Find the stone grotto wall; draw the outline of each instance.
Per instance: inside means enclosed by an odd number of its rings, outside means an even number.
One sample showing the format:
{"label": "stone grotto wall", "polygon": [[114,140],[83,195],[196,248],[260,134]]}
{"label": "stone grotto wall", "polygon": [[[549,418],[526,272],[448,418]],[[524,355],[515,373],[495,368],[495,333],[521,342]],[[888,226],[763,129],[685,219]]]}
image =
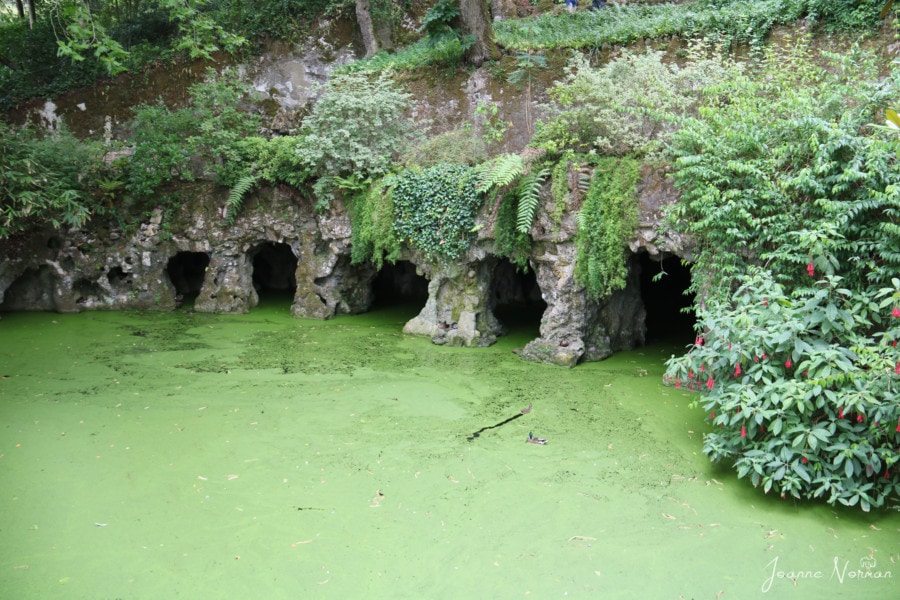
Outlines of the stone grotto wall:
{"label": "stone grotto wall", "polygon": [[[295,287],[291,311],[294,316],[319,319],[369,310],[374,300],[372,285],[377,273],[371,265],[350,265],[351,228],[347,210],[338,200],[327,213],[315,213],[312,202],[288,186],[262,189],[247,200],[233,226],[225,226],[222,208],[227,192],[199,183],[188,190],[193,199],[165,220],[159,212],[131,232],[95,223],[88,228],[61,232],[49,230],[26,237],[7,240],[0,245],[0,311],[39,310],[66,312],[108,309],[176,310],[186,297],[194,297],[193,311],[244,314],[259,302],[259,289],[283,290]],[[641,222],[630,245],[629,276],[626,288],[596,303],[575,280],[575,214],[565,214],[561,224],[554,224],[548,215],[553,202],[547,194],[531,232],[534,242],[530,263],[546,307],[540,325],[540,335],[519,352],[526,359],[567,366],[586,360],[597,360],[644,343],[645,315],[639,284],[639,253],[690,258],[685,241],[669,236],[660,237],[658,230],[662,207],[676,198],[664,175],[645,168],[639,188]],[[428,298],[420,313],[404,326],[405,333],[430,337],[434,343],[465,346],[486,346],[503,334],[503,326],[493,312],[498,295],[511,297],[522,292],[505,288],[504,259],[493,254],[492,226],[488,207],[479,217],[478,236],[463,259],[453,264],[431,264],[413,249],[405,248],[400,258],[428,280]]]}

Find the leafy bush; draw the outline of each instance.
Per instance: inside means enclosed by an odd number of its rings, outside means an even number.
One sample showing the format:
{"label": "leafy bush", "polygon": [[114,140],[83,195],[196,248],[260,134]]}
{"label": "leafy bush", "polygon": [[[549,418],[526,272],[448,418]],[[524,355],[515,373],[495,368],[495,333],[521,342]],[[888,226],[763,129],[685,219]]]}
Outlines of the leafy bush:
{"label": "leafy bush", "polygon": [[900,452],[900,398],[897,393],[900,359],[895,343],[900,336],[900,280],[894,279],[891,287],[859,293],[842,287],[841,277],[824,276],[809,287],[788,291],[764,270],[755,268],[727,304],[715,299],[698,314],[704,333],[686,356],[669,360],[667,375],[676,385],[703,392],[701,402],[715,430],[704,436],[704,451],[714,462],[731,461],[740,477],[749,477],[753,485],[780,495],[806,499],[823,498],[830,504],[859,505],[864,511],[900,501]]}
{"label": "leafy bush", "polygon": [[900,73],[879,81],[876,62],[860,49],[843,56],[826,56],[828,64],[817,66],[806,44],[800,41],[788,54],[770,54],[755,76],[739,75],[709,89],[698,116],[681,120],[681,127],[672,139],[676,182],[681,199],[668,216],[670,226],[695,239],[693,291],[727,298],[750,264],[766,264],[777,280],[791,283],[807,264],[818,272],[842,275],[846,286],[858,288],[871,281],[884,282],[900,272],[891,219],[896,218],[898,173],[893,147],[873,134],[868,124],[876,120],[876,111],[900,93]]}
{"label": "leafy bush", "polygon": [[638,213],[636,188],[639,175],[640,162],[634,159],[606,157],[598,160],[591,183],[578,216],[578,229],[576,237],[577,257],[575,268],[575,275],[578,282],[585,286],[588,294],[595,299],[600,299],[617,290],[624,288],[627,278],[626,249],[637,223]]}
{"label": "leafy bush", "polygon": [[695,240],[692,290],[698,292],[699,337],[687,355],[668,362],[667,376],[677,384],[700,390],[715,431],[705,438],[704,451],[714,460],[732,460],[739,476],[749,476],[754,485],[798,498],[820,498],[866,509],[897,501],[900,479],[895,469],[900,441],[900,406],[896,392],[900,363],[895,344],[900,336],[900,254],[897,250],[900,210],[900,170],[897,166],[895,140],[881,138],[882,131],[869,127],[880,105],[897,96],[898,75],[879,81],[874,62],[860,51],[830,57],[830,63],[819,67],[804,44],[798,44],[788,55],[770,55],[755,78],[741,76],[709,89],[698,117],[682,119],[682,129],[672,137],[676,182],[682,198],[670,215],[672,227]]}
{"label": "leafy bush", "polygon": [[703,44],[694,44],[691,53],[692,59],[685,67],[663,62],[662,52],[649,51],[642,53],[624,52],[622,56],[599,68],[593,68],[581,54],[573,56],[566,70],[566,77],[549,91],[558,113],[540,126],[530,145],[555,154],[569,149],[582,154],[592,150],[602,154],[622,156],[628,154],[652,155],[661,149],[674,127],[660,118],[661,114],[687,114],[696,103],[698,89],[732,76],[738,72],[738,68],[718,58],[704,58],[710,49]]}
{"label": "leafy bush", "polygon": [[161,103],[154,105],[143,104],[135,108],[135,118],[132,125],[135,149],[127,169],[128,189],[136,198],[150,200],[165,183],[176,180],[191,181],[194,177],[191,168],[191,160],[196,157],[202,160],[207,169],[216,175],[219,183],[229,186],[246,174],[240,164],[242,158],[238,144],[241,139],[257,132],[259,117],[239,108],[247,90],[237,81],[236,71],[226,70],[221,76],[209,69],[207,81],[191,86],[189,106],[174,111]]}
{"label": "leafy bush", "polygon": [[48,223],[55,227],[63,225],[81,226],[96,212],[105,208],[91,193],[92,184],[96,182],[102,169],[102,147],[97,144],[80,142],[65,131],[48,133],[27,128],[17,129],[0,122],[0,182],[0,239]]}
{"label": "leafy bush", "polygon": [[322,94],[302,125],[296,150],[300,164],[319,178],[314,187],[319,207],[327,207],[332,197],[336,177],[355,176],[359,180],[369,177],[379,177],[387,173],[392,162],[416,137],[415,125],[408,113],[410,106],[410,95],[398,89],[388,71],[371,80],[366,76],[357,72],[334,77],[325,84]]}
{"label": "leafy bush", "polygon": [[468,249],[473,233],[475,213],[483,201],[476,191],[476,175],[474,169],[459,165],[438,165],[421,171],[407,170],[397,176],[392,195],[395,215],[394,227],[400,239],[418,248],[430,260],[455,260]]}

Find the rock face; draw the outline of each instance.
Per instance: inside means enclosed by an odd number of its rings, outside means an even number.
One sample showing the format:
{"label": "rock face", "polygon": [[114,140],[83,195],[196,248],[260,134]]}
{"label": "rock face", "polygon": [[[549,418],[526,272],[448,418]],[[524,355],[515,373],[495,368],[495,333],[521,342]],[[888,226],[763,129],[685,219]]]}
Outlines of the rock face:
{"label": "rock face", "polygon": [[[293,291],[292,315],[323,320],[338,314],[368,311],[374,301],[373,284],[378,274],[373,266],[350,264],[351,227],[347,209],[338,200],[327,213],[317,213],[308,199],[289,187],[265,188],[249,198],[232,226],[225,226],[224,193],[199,183],[189,190],[194,198],[165,220],[158,213],[131,232],[94,226],[90,229],[40,233],[4,242],[0,264],[0,311],[45,310],[64,312],[105,309],[177,309],[184,300],[193,299],[193,311],[220,313],[245,313],[258,303],[260,293]],[[589,297],[575,279],[575,215],[568,214],[556,225],[549,216],[552,202],[548,193],[531,232],[534,243],[529,262],[535,276],[527,290],[507,259],[494,255],[489,208],[479,216],[479,234],[464,258],[452,264],[432,264],[408,247],[400,258],[410,268],[393,285],[409,285],[414,273],[427,279],[427,299],[420,313],[405,325],[404,333],[429,336],[434,343],[463,346],[490,346],[505,329],[495,313],[500,307],[545,302],[539,336],[518,352],[526,359],[567,366],[586,360],[597,360],[645,342],[645,310],[639,285],[639,254],[690,256],[683,240],[658,235],[661,207],[676,198],[664,175],[645,169],[639,189],[641,223],[631,243],[627,287],[598,302]]]}

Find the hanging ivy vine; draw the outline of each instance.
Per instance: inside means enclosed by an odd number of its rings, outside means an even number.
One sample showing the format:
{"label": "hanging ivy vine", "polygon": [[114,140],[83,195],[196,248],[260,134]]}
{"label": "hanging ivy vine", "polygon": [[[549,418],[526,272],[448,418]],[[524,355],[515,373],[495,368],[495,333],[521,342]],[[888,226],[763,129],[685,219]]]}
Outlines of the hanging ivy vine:
{"label": "hanging ivy vine", "polygon": [[393,191],[394,217],[394,229],[401,240],[419,249],[430,259],[456,259],[468,249],[474,232],[475,214],[483,199],[476,191],[477,176],[474,168],[458,165],[440,164],[421,171],[407,170],[397,176]]}
{"label": "hanging ivy vine", "polygon": [[599,159],[582,207],[578,215],[578,231],[576,236],[577,256],[575,268],[576,280],[585,286],[590,296],[597,300],[625,287],[627,276],[626,253],[625,249],[638,220],[636,188],[639,175],[640,162],[630,158],[607,157]]}

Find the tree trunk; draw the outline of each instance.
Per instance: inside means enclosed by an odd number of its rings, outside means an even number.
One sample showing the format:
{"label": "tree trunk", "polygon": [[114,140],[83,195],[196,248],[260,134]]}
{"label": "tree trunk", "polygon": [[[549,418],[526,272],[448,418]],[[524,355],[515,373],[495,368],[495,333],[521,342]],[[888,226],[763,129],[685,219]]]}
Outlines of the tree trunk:
{"label": "tree trunk", "polygon": [[466,58],[469,63],[479,67],[485,60],[496,60],[500,58],[500,52],[495,42],[488,7],[488,0],[460,0],[460,16],[463,34],[475,36],[474,42],[466,53]]}
{"label": "tree trunk", "polygon": [[370,0],[356,0],[356,14],[358,23],[360,28],[367,57],[371,56],[378,52],[379,48],[373,25],[370,9]]}
{"label": "tree trunk", "polygon": [[35,0],[28,0],[28,6],[29,28],[33,29],[34,24],[35,20]]}
{"label": "tree trunk", "polygon": [[16,6],[19,18],[24,20],[25,16],[24,7],[22,0],[16,0]]}

